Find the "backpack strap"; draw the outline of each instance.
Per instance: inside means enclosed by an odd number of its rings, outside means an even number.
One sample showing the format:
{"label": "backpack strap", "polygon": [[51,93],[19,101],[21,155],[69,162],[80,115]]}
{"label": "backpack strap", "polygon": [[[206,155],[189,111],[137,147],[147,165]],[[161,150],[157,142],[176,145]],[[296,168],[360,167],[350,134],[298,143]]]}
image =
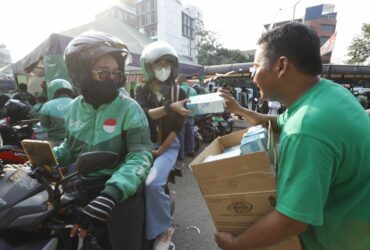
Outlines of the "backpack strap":
{"label": "backpack strap", "polygon": [[179,95],[180,89],[178,85],[176,84],[175,84],[171,86],[171,101],[173,102],[177,102],[179,99]]}

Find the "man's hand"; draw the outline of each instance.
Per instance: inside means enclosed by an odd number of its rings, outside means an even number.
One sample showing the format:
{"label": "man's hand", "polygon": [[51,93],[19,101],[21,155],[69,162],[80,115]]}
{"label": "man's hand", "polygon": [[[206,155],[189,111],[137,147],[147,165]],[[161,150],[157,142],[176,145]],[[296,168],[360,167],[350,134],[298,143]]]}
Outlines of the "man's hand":
{"label": "man's hand", "polygon": [[177,113],[183,116],[188,116],[192,114],[194,112],[191,110],[189,110],[184,107],[189,100],[190,99],[183,99],[185,100],[178,101],[170,104],[170,107],[172,111]]}
{"label": "man's hand", "polygon": [[226,110],[229,112],[236,114],[240,114],[243,108],[241,106],[237,101],[228,91],[223,89],[219,89],[218,91],[220,96],[223,97],[226,105]]}
{"label": "man's hand", "polygon": [[233,237],[230,233],[218,232],[215,235],[215,240],[219,248],[220,248],[223,250],[236,250],[233,245],[233,243],[234,235]]}
{"label": "man's hand", "polygon": [[115,203],[111,197],[105,194],[100,194],[83,209],[78,222],[72,228],[70,233],[70,237],[74,237],[79,230],[80,232],[80,237],[83,238],[87,235],[87,230],[91,224],[95,221],[106,222],[111,216],[112,211],[115,205]]}

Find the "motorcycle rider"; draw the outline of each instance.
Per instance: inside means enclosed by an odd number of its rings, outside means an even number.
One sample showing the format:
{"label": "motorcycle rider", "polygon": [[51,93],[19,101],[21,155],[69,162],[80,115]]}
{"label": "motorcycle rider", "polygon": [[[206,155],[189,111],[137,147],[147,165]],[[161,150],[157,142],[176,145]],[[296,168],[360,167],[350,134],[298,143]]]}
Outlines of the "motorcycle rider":
{"label": "motorcycle rider", "polygon": [[125,61],[129,53],[126,45],[117,38],[108,34],[94,31],[81,33],[71,41],[65,50],[65,60],[68,72],[74,88],[82,94],[72,100],[65,117],[66,137],[63,143],[54,149],[58,162],[62,165],[73,163],[81,153],[98,150],[116,152],[119,156],[119,160],[115,167],[97,171],[93,176],[101,176],[105,177],[104,189],[83,209],[82,216],[78,224],[71,231],[72,238],[80,229],[80,236],[85,237],[87,228],[100,224],[106,225],[109,237],[109,247],[115,249],[127,249],[134,250],[141,249],[142,236],[145,214],[145,205],[144,194],[142,186],[152,162],[151,146],[148,123],[144,113],[136,101],[125,95],[118,89],[125,84]]}
{"label": "motorcycle rider", "polygon": [[160,41],[156,41],[146,46],[141,56],[140,61],[142,67],[145,83],[136,87],[135,94],[135,98],[144,110],[148,118],[153,146],[153,152],[154,161],[146,181],[146,239],[151,240],[155,239],[153,250],[166,250],[170,247],[170,242],[174,229],[173,220],[171,212],[171,203],[170,198],[165,192],[164,187],[167,181],[168,175],[175,165],[180,145],[177,136],[182,127],[185,115],[192,113],[184,107],[187,100],[185,91],[178,86],[175,81],[178,70],[178,57],[176,51],[167,43]]}
{"label": "motorcycle rider", "polygon": [[61,79],[55,79],[49,83],[48,89],[49,101],[44,104],[41,109],[39,115],[41,124],[43,131],[47,133],[47,137],[49,142],[54,146],[58,146],[63,140],[65,136],[65,131],[64,118],[67,108],[68,104],[72,101],[73,93],[71,84],[67,80]]}

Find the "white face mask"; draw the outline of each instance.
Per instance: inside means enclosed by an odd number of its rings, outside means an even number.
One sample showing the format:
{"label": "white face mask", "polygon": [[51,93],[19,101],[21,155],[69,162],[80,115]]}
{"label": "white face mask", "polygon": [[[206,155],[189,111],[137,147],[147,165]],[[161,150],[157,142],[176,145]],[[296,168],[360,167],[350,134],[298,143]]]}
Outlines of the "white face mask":
{"label": "white face mask", "polygon": [[162,68],[158,70],[154,70],[154,74],[157,79],[161,82],[162,82],[166,81],[169,77],[171,73],[171,67],[167,67],[169,68],[162,67]]}

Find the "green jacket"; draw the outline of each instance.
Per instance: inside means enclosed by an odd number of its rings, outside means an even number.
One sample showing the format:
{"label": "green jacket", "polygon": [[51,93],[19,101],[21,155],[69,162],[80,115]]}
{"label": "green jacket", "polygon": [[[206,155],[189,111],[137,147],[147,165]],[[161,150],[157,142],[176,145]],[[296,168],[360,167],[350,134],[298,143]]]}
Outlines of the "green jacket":
{"label": "green jacket", "polygon": [[103,192],[109,195],[116,201],[124,200],[133,195],[145,180],[152,162],[151,143],[148,122],[144,113],[136,101],[124,95],[120,94],[112,103],[102,105],[96,110],[89,104],[84,101],[82,95],[72,101],[65,116],[66,134],[66,139],[59,147],[53,148],[58,161],[61,165],[69,164],[75,161],[81,153],[93,151],[111,151],[119,154],[119,161],[114,168],[107,168],[92,174],[96,176],[111,176],[106,183]]}
{"label": "green jacket", "polygon": [[47,102],[43,105],[39,113],[40,122],[44,132],[47,132],[48,136],[48,139],[56,141],[62,141],[65,137],[65,130],[64,117],[67,110],[67,107],[73,99],[69,97],[60,97],[55,99],[54,99]]}

